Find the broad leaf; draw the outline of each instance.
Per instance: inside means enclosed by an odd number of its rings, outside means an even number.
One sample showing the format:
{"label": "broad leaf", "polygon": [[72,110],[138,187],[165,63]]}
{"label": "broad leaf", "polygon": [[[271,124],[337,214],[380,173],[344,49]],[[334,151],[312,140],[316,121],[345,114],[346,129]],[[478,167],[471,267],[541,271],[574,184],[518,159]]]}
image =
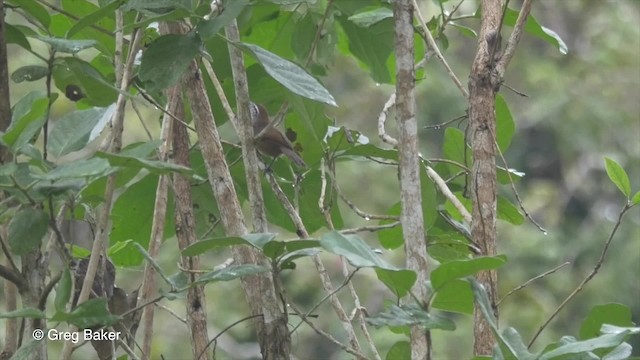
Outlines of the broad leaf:
{"label": "broad leaf", "polygon": [[83,149],[90,140],[90,135],[98,123],[104,118],[110,118],[115,108],[116,107],[112,106],[107,108],[97,108],[75,111],[66,115],[56,122],[49,136],[49,140],[47,146],[49,153],[56,157],[60,157],[69,153]]}
{"label": "broad leaf", "polygon": [[455,260],[442,264],[431,272],[431,279],[433,288],[437,290],[449,281],[455,279],[473,275],[483,270],[490,270],[499,268],[506,263],[506,256],[502,255],[492,257],[478,257],[473,259],[463,260]]}
{"label": "broad leaf", "polygon": [[245,50],[255,57],[255,58],[274,79],[294,93],[307,98],[334,106],[337,106],[336,101],[330,93],[321,83],[299,66],[281,57],[254,44],[241,43],[236,45]]}
{"label": "broad leaf", "polygon": [[402,305],[404,306],[391,305],[388,309],[374,316],[371,316],[366,319],[369,324],[378,327],[384,326],[393,327],[412,326],[416,325],[426,329],[455,330],[455,323],[451,320],[443,316],[428,313],[416,305]]}
{"label": "broad leaf", "polygon": [[180,80],[192,61],[199,52],[203,45],[202,41],[196,33],[193,32],[185,35],[180,35],[172,34],[159,37],[144,51],[141,62],[139,76],[142,81],[146,83],[146,87],[147,91],[154,93],[174,85]]}
{"label": "broad leaf", "polygon": [[19,211],[11,220],[8,227],[8,241],[11,247],[13,253],[20,256],[25,255],[39,246],[42,239],[48,231],[49,217],[44,211],[30,207],[26,207]]}
{"label": "broad leaf", "polygon": [[15,83],[19,83],[25,81],[29,82],[32,81],[36,81],[45,77],[48,73],[48,68],[43,66],[35,65],[28,65],[19,68],[12,73],[11,78]]}
{"label": "broad leaf", "polygon": [[346,236],[334,231],[324,234],[320,240],[322,247],[333,254],[344,256],[354,267],[375,267],[390,270],[396,270],[398,269],[389,264],[375,253],[362,239],[354,235]]}
{"label": "broad leaf", "polygon": [[202,38],[206,39],[218,33],[223,27],[227,25],[233,20],[239,16],[244,9],[249,4],[249,0],[236,0],[229,2],[230,1],[225,2],[225,5],[222,9],[222,13],[217,16],[199,23],[196,27],[196,29]]}
{"label": "broad leaf", "polygon": [[605,165],[606,171],[608,175],[611,180],[620,190],[628,199],[631,195],[631,188],[629,178],[625,171],[617,162],[612,159],[605,157]]}
{"label": "broad leaf", "polygon": [[377,268],[375,270],[379,280],[383,282],[390,290],[392,290],[397,298],[401,298],[405,296],[416,282],[417,275],[414,271],[408,270],[400,270],[396,271],[387,269]]}

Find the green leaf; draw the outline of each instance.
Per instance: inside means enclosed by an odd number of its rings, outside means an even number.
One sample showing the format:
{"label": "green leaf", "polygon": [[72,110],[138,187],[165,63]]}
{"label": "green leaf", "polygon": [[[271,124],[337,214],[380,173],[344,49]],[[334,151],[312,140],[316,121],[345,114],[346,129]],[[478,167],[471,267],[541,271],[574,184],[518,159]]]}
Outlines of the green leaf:
{"label": "green leaf", "polygon": [[395,343],[389,350],[385,358],[387,360],[411,360],[411,347],[409,342],[405,341],[399,341]]}
{"label": "green leaf", "polygon": [[5,23],[5,34],[7,43],[11,43],[16,44],[27,50],[31,50],[31,46],[24,33],[20,29],[19,27],[13,26],[9,24]]}
{"label": "green leaf", "polygon": [[144,168],[148,170],[152,173],[160,175],[175,172],[179,173],[186,176],[195,176],[193,169],[167,162],[152,160],[148,160],[136,157],[102,152],[98,151],[94,156],[108,160],[111,166],[139,168],[140,169]]}
{"label": "green leaf", "polygon": [[[540,25],[534,16],[530,14],[528,17],[524,28],[526,32],[547,42],[557,47],[561,54],[565,55],[569,52],[567,46],[558,34],[552,30]],[[514,9],[508,8],[504,17],[504,24],[510,26],[514,26],[516,22],[519,12]],[[479,12],[475,15],[479,17]]]}
{"label": "green leaf", "polygon": [[270,270],[265,267],[252,264],[246,264],[242,265],[234,265],[218,270],[213,271],[202,275],[194,282],[197,284],[204,284],[212,282],[223,281],[228,281],[245,276],[253,275],[266,272]]}
{"label": "green leaf", "polygon": [[448,282],[438,289],[433,300],[432,307],[442,310],[451,312],[455,312],[469,315],[473,314],[473,294],[468,282],[460,279],[455,279]]}
{"label": "green leaf", "polygon": [[504,98],[499,94],[497,94],[495,103],[496,109],[495,108],[496,118],[496,141],[499,148],[504,155],[509,146],[516,128],[512,115]]}
{"label": "green leaf", "polygon": [[629,178],[627,174],[623,168],[616,162],[612,159],[605,157],[605,165],[606,171],[608,175],[611,180],[620,190],[628,199],[631,195],[631,188]]}
{"label": "green leaf", "polygon": [[207,239],[201,240],[189,246],[182,250],[182,255],[187,256],[196,256],[201,254],[207,251],[216,249],[222,247],[228,247],[236,245],[251,245],[251,243],[244,239],[240,237],[224,237],[222,238],[217,238]]}
{"label": "green leaf", "polygon": [[58,312],[51,318],[51,321],[66,321],[82,329],[98,325],[103,325],[107,326],[114,323],[119,320],[119,316],[111,315],[107,308],[107,300],[104,298],[94,298],[80,304],[72,311],[70,313]]}
{"label": "green leaf", "polygon": [[51,45],[54,50],[65,53],[75,54],[82,50],[94,47],[99,43],[94,40],[74,40],[61,38],[57,38],[41,36],[36,36],[35,38],[40,40]]}
{"label": "green leaf", "polygon": [[90,140],[90,135],[92,131],[101,120],[105,117],[110,118],[113,113],[114,107],[96,108],[75,111],[66,115],[57,121],[53,127],[49,136],[49,140],[47,146],[49,153],[56,157],[59,157],[84,148]]}
{"label": "green leaf", "polygon": [[354,235],[346,236],[334,231],[324,234],[320,240],[321,246],[331,253],[346,257],[351,264],[356,267],[375,267],[390,270],[396,270],[398,269],[389,264],[375,253],[362,239]]}
{"label": "green leaf", "polygon": [[179,35],[173,34],[161,36],[154,41],[144,52],[141,60],[139,76],[142,81],[146,83],[146,87],[147,91],[154,93],[177,84],[193,60],[199,52],[203,45],[202,41],[196,33],[193,32],[185,35]]}
{"label": "green leaf", "polygon": [[44,211],[30,207],[26,207],[19,211],[10,221],[8,229],[8,239],[13,253],[20,256],[25,255],[39,246],[42,239],[46,234],[48,230],[49,217]]}
{"label": "green leaf", "polygon": [[250,244],[258,249],[264,249],[265,245],[272,241],[277,235],[273,233],[253,233],[251,234],[246,234],[241,237],[250,243]]}
{"label": "green leaf", "polygon": [[473,275],[483,270],[497,269],[506,263],[506,256],[502,255],[491,257],[486,256],[465,260],[455,260],[442,264],[431,272],[431,280],[433,288],[437,290],[451,280]]}
{"label": "green leaf", "polygon": [[[60,281],[57,286],[56,294],[54,304],[57,312],[64,312],[71,295],[72,284],[72,280],[70,272],[68,268],[65,268],[62,274]],[[78,286],[82,286],[79,283]]]}
{"label": "green leaf", "polygon": [[580,329],[580,338],[584,340],[596,337],[600,335],[600,330],[603,324],[608,324],[622,326],[633,326],[631,310],[625,305],[614,303],[602,305],[597,305],[593,307],[588,315],[583,322]]}
{"label": "green leaf", "polygon": [[107,175],[112,168],[106,160],[97,158],[91,158],[87,160],[80,160],[60,165],[49,172],[37,177],[41,179],[48,180],[57,181],[65,179],[83,178]]}
{"label": "green leaf", "polygon": [[46,28],[48,28],[50,23],[50,17],[48,11],[41,5],[35,0],[10,0],[10,2],[18,6],[25,11],[35,19]]}
{"label": "green leaf", "polygon": [[114,0],[108,4],[81,18],[72,26],[66,34],[67,38],[70,38],[86,27],[96,23],[100,20],[115,12],[115,10],[121,6],[127,0]]}
{"label": "green leaf", "polygon": [[[465,142],[465,135],[461,130],[451,127],[446,127],[445,132],[443,146],[443,154],[447,159],[455,161],[461,164],[466,164],[468,165],[472,163],[471,158],[471,149],[469,149]],[[459,171],[459,167],[455,167],[455,171]]]}
{"label": "green leaf", "polygon": [[393,21],[389,20],[382,20],[366,28],[360,27],[350,20],[345,16],[340,16],[339,22],[343,31],[339,35],[339,47],[341,52],[347,56],[353,56],[359,60],[359,65],[369,71],[372,78],[376,83],[383,83],[388,84],[393,82],[395,75],[392,62],[390,67],[388,63],[393,60],[392,54],[393,52],[394,36]]}
{"label": "green leaf", "polygon": [[24,81],[36,81],[40,79],[45,77],[48,73],[48,68],[43,66],[33,65],[24,66],[19,68],[12,73],[11,78],[15,83],[20,83]]}
{"label": "green leaf", "polygon": [[361,27],[369,27],[387,18],[393,18],[393,12],[391,9],[384,7],[379,7],[371,10],[360,12],[347,18],[357,25]]}
{"label": "green leaf", "polygon": [[623,343],[627,336],[630,334],[629,331],[621,331],[623,332],[612,334],[605,334],[598,337],[582,341],[576,341],[567,343],[541,355],[538,360],[548,360],[570,354],[579,354],[591,352],[598,349],[609,348],[613,348],[618,346]]}
{"label": "green leaf", "polygon": [[249,3],[249,0],[235,0],[231,2],[227,1],[224,6],[221,14],[211,19],[200,22],[196,27],[196,29],[202,38],[206,39],[217,34],[222,28],[230,23],[233,19],[237,18]]}
{"label": "green leaf", "polygon": [[[403,235],[402,226],[397,226],[392,228],[387,229],[383,229],[377,232],[378,240],[383,247],[387,249],[394,249],[398,248],[404,244],[404,240]],[[401,206],[400,202],[396,202],[388,211],[387,209],[386,215],[399,216],[401,211]],[[396,221],[394,220],[382,220],[378,223],[381,225],[391,223]]]}
{"label": "green leaf", "polygon": [[519,208],[517,207],[504,197],[499,195],[497,203],[497,218],[503,220],[515,225],[520,225],[524,223],[525,218],[520,212]]}
{"label": "green leaf", "polygon": [[7,312],[0,313],[0,319],[3,318],[7,319],[12,318],[29,318],[42,319],[46,318],[45,313],[37,309],[31,308],[23,308],[15,311]]}
{"label": "green leaf", "polygon": [[338,107],[336,101],[327,89],[316,79],[299,66],[281,57],[254,44],[241,43],[233,45],[238,46],[252,55],[264,68],[268,74],[281,84],[294,93],[312,100]]}
{"label": "green leaf", "polygon": [[10,127],[2,136],[2,141],[11,149],[14,154],[22,147],[30,141],[40,130],[46,119],[45,116],[49,102],[44,93],[34,91],[22,97],[13,108],[12,113],[12,121]]}
{"label": "green leaf", "polygon": [[115,102],[119,91],[111,82],[107,81],[103,75],[91,64],[78,58],[72,57],[65,57],[61,58],[57,58],[53,70],[53,76],[57,88],[66,94],[68,86],[74,86],[79,87],[83,95],[85,95],[90,105],[100,107],[106,107]]}
{"label": "green leaf", "polygon": [[640,191],[639,191],[633,196],[632,200],[632,204],[635,205],[639,203],[640,203]]}
{"label": "green leaf", "polygon": [[413,271],[409,270],[392,270],[377,268],[375,270],[379,280],[383,282],[391,291],[393,291],[397,298],[402,298],[407,294],[415,283],[418,275]]}
{"label": "green leaf", "polygon": [[451,320],[443,316],[428,313],[415,304],[400,306],[392,305],[386,310],[374,316],[370,316],[365,320],[370,324],[377,327],[386,326],[390,327],[419,326],[425,329],[436,329],[452,331],[456,328],[455,323]]}

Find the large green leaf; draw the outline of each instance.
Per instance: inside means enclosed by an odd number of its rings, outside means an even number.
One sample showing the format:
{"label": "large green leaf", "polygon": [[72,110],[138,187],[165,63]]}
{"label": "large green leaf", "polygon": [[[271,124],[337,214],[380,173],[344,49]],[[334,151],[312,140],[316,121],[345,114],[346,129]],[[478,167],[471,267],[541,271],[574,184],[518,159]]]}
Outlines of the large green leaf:
{"label": "large green leaf", "polygon": [[[65,311],[65,308],[70,299],[72,286],[73,285],[72,281],[71,274],[68,268],[65,268],[63,272],[60,280],[57,287],[56,292],[54,303],[56,311],[61,312]],[[78,286],[82,286],[79,283]]]}
{"label": "large green leaf", "polygon": [[437,290],[451,280],[473,275],[482,270],[490,270],[499,268],[506,263],[506,256],[502,255],[491,257],[486,256],[465,260],[455,260],[442,264],[431,272],[431,280],[433,288]]}
{"label": "large green leaf", "polygon": [[91,158],[86,160],[79,160],[64,164],[59,165],[52,170],[37,177],[46,180],[57,181],[65,179],[86,178],[106,175],[115,169],[109,165],[108,160],[97,158]]}
{"label": "large green leaf", "polygon": [[633,326],[631,310],[625,305],[614,303],[602,305],[597,305],[593,307],[587,317],[582,323],[580,330],[580,338],[584,340],[596,337],[600,335],[600,331],[603,324],[608,324],[622,326]]}
{"label": "large green leaf", "polygon": [[520,225],[524,222],[525,218],[520,212],[519,208],[513,204],[503,196],[498,196],[497,207],[497,215],[498,219],[503,220],[515,225]]}
{"label": "large green leaf", "polygon": [[5,23],[5,35],[7,43],[12,44],[10,43],[16,44],[27,50],[31,50],[30,44],[25,34],[21,31],[22,27],[15,26]]}
{"label": "large green leaf", "polygon": [[244,9],[249,4],[249,0],[235,0],[231,2],[227,1],[222,9],[222,13],[216,16],[211,19],[200,22],[196,27],[196,29],[202,38],[206,39],[218,33],[223,27],[227,25],[233,20],[239,16]]}
{"label": "large green leaf", "polygon": [[53,76],[56,86],[62,92],[67,93],[70,86],[77,86],[91,106],[106,107],[114,103],[118,94],[118,89],[99,72],[94,66],[87,62],[74,57],[64,57],[55,59],[53,72]]}
{"label": "large green leaf", "polygon": [[66,321],[82,329],[98,325],[105,325],[107,326],[116,322],[120,318],[110,313],[107,308],[107,299],[103,298],[94,298],[96,299],[91,299],[79,305],[69,313],[61,312],[57,312],[51,319],[51,321]]}
{"label": "large green leaf", "polygon": [[397,298],[402,298],[407,294],[415,283],[418,275],[413,271],[409,270],[400,270],[396,271],[387,269],[377,268],[375,270],[379,280],[383,282],[390,290],[392,290]]}
{"label": "large green leaf", "polygon": [[94,40],[74,40],[61,38],[57,38],[42,36],[36,36],[36,39],[40,40],[52,46],[53,49],[60,52],[74,54],[78,53],[80,51],[93,47],[98,43]]}
{"label": "large green leaf", "polygon": [[35,91],[29,93],[19,100],[12,110],[12,121],[10,126],[1,138],[2,142],[8,146],[14,153],[31,140],[39,131],[46,120],[45,116],[49,102],[44,93]]}
{"label": "large green leaf", "polygon": [[155,160],[149,160],[133,156],[128,156],[120,154],[116,154],[101,152],[96,152],[96,157],[102,158],[108,160],[111,166],[128,167],[142,169],[146,169],[155,174],[166,174],[172,172],[176,172],[188,176],[195,176],[193,169],[167,162]]}
{"label": "large green leaf", "polygon": [[409,342],[405,341],[398,341],[390,348],[384,360],[411,360],[411,346]]}
{"label": "large green leaf", "polygon": [[141,62],[139,76],[142,81],[146,83],[146,90],[152,93],[157,92],[174,85],[180,80],[192,61],[199,52],[203,45],[202,41],[195,31],[185,35],[180,35],[172,34],[159,37],[144,51]]}
{"label": "large green leaf", "polygon": [[25,81],[29,82],[36,81],[45,77],[48,73],[48,68],[43,66],[35,65],[27,65],[17,69],[12,73],[11,78],[15,83],[19,83]]}
{"label": "large green leaf", "polygon": [[91,25],[96,23],[100,20],[110,15],[114,14],[116,9],[126,2],[126,0],[113,0],[113,1],[80,18],[66,34],[68,38],[72,37],[83,29]]}
{"label": "large green leaf", "polygon": [[377,327],[385,326],[394,327],[412,326],[416,325],[426,329],[455,330],[455,322],[446,317],[435,314],[431,314],[425,311],[418,306],[413,304],[400,306],[392,305],[385,311],[373,316],[369,316],[366,320],[370,324]]}
{"label": "large green leaf", "polygon": [[438,289],[435,295],[435,297],[432,303],[432,307],[445,311],[454,312],[465,314],[473,315],[473,294],[469,285],[468,281],[460,279],[455,279],[448,282]]}
{"label": "large green leaf", "polygon": [[363,11],[355,14],[348,17],[348,20],[352,21],[358,26],[367,28],[385,19],[393,17],[393,12],[391,9],[384,7],[379,7],[372,9]]}
{"label": "large green leaf", "polygon": [[114,107],[97,108],[75,111],[66,115],[57,121],[53,127],[49,136],[47,147],[48,152],[54,156],[59,157],[75,151],[83,149],[89,141],[91,132],[104,117],[111,117]]}
{"label": "large green leaf", "polygon": [[339,22],[343,31],[339,37],[339,49],[346,55],[353,56],[359,60],[361,66],[369,70],[372,79],[377,83],[392,83],[395,76],[395,70],[387,64],[392,58],[394,33],[393,26],[393,21],[389,19],[382,20],[368,27],[364,28],[351,21],[345,16],[340,16]]}
{"label": "large green leaf", "polygon": [[606,171],[610,179],[620,190],[628,199],[631,195],[631,187],[629,178],[626,172],[617,162],[610,158],[605,157],[605,165]]}
{"label": "large green leaf", "polygon": [[257,45],[245,43],[235,44],[252,55],[274,79],[294,93],[307,98],[334,106],[337,106],[336,101],[327,89],[316,79],[299,66]]}
{"label": "large green leaf", "polygon": [[[565,55],[568,51],[567,46],[560,36],[552,30],[540,25],[539,23],[533,15],[529,14],[524,28],[526,32],[535,36],[557,47],[561,54]],[[519,12],[510,8],[508,8],[504,17],[504,24],[510,26],[514,26],[516,22]],[[479,11],[476,15],[479,16]]]}
{"label": "large green leaf", "polygon": [[582,341],[577,341],[573,338],[568,337],[564,337],[565,343],[550,351],[543,354],[539,357],[539,360],[550,360],[564,355],[573,354],[586,354],[598,349],[610,348],[614,348],[622,344],[629,335],[630,331],[626,330],[618,333],[605,334],[598,337]]}
{"label": "large green leaf", "polygon": [[10,0],[9,2],[14,4],[18,6],[31,16],[32,18],[37,20],[40,24],[44,25],[45,28],[49,26],[51,20],[48,11],[40,4],[35,0]]}
{"label": "large green leaf", "polygon": [[374,252],[362,239],[354,235],[343,235],[335,231],[324,233],[320,240],[321,246],[333,254],[344,256],[354,267],[375,267],[395,271],[399,269],[388,263]]}
{"label": "large green leaf", "polygon": [[11,247],[13,253],[20,256],[25,255],[39,246],[43,238],[48,231],[49,217],[43,210],[27,207],[20,210],[11,220],[8,227],[8,241]]}

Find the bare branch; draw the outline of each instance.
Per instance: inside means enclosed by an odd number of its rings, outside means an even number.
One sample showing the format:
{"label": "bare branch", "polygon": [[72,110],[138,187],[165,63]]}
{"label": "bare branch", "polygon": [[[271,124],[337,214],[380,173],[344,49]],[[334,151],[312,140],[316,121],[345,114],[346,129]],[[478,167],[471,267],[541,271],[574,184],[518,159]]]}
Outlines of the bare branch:
{"label": "bare branch", "polygon": [[395,105],[396,99],[396,94],[394,91],[390,96],[383,108],[378,118],[378,134],[382,141],[395,147],[398,145],[398,141],[394,138],[387,134],[385,128],[385,124],[390,108]]}
{"label": "bare branch", "polygon": [[527,348],[530,348],[540,334],[546,327],[558,314],[579,292],[583,290],[584,286],[597,274],[604,262],[610,245],[620,225],[625,214],[633,205],[627,203],[621,210],[618,216],[618,218],[608,238],[605,243],[600,256],[591,272],[584,279],[563,301],[553,312],[545,322],[540,327],[536,332],[529,343]]}
{"label": "bare branch", "polygon": [[533,0],[524,0],[523,4],[510,37],[508,41],[503,54],[498,61],[496,65],[496,70],[500,77],[502,77],[514,54],[521,37],[525,25],[532,6]]}
{"label": "bare branch", "polygon": [[498,301],[497,300],[496,306],[499,306],[507,297],[520,290],[524,288],[534,281],[542,278],[553,273],[570,264],[570,262],[566,262],[549,270],[530,279],[510,291]]}
{"label": "bare branch", "polygon": [[466,88],[457,77],[447,62],[437,45],[427,26],[423,16],[421,14],[417,0],[413,0],[413,6],[416,12],[420,25],[423,29],[429,48],[434,52],[436,56],[444,66],[448,74],[457,87],[465,98],[469,98],[469,94]]}

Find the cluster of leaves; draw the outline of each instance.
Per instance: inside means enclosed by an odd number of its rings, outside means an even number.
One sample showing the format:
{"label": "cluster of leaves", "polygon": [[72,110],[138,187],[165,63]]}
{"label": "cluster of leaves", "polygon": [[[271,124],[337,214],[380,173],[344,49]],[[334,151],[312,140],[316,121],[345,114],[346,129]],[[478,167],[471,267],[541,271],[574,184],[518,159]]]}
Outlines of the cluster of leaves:
{"label": "cluster of leaves", "polygon": [[[113,207],[110,256],[117,266],[137,266],[144,259],[152,263],[170,287],[163,295],[171,299],[192,285],[182,273],[170,276],[143,250],[149,237],[158,175],[176,172],[192,177],[196,202],[198,234],[210,234],[218,212],[210,187],[202,183],[206,176],[201,155],[196,149],[191,155],[191,169],[153,160],[159,141],[131,144],[118,154],[96,152],[85,159],[65,163],[65,156],[84,149],[105,129],[120,91],[115,84],[114,54],[115,9],[125,10],[124,33],[128,35],[136,28],[145,28],[145,52],[135,68],[135,85],[162,103],[162,91],[180,80],[191,61],[201,56],[213,63],[229,99],[234,99],[226,39],[219,32],[235,17],[241,25],[242,42],[233,44],[248,54],[247,69],[252,100],[265,103],[273,110],[285,98],[293,110],[286,117],[286,126],[296,131],[303,156],[310,168],[298,186],[305,190],[299,194],[300,215],[310,234],[326,227],[317,204],[323,188],[319,166],[322,158],[329,163],[373,159],[397,162],[397,151],[379,147],[355,130],[336,126],[323,113],[323,104],[337,105],[331,93],[313,76],[325,75],[338,51],[357,60],[376,83],[394,83],[393,20],[389,4],[371,0],[335,2],[333,11],[326,13],[321,1],[273,1],[250,4],[248,0],[226,1],[220,15],[194,1],[101,0],[98,6],[86,0],[61,0],[63,13],[50,14],[38,1],[8,1],[22,10],[33,26],[7,24],[7,40],[33,54],[45,64],[21,67],[12,74],[13,82],[34,81],[45,78],[77,104],[78,109],[51,124],[45,148],[40,149],[34,144],[49,120],[49,111],[59,95],[51,89],[31,92],[18,101],[13,108],[11,127],[0,136],[0,140],[18,159],[0,167],[0,186],[18,205],[1,210],[2,222],[9,221],[9,244],[14,255],[25,255],[39,246],[59,205],[73,197],[72,217],[81,219],[101,203],[107,176],[118,171],[117,183],[121,193]],[[429,286],[432,294],[426,308],[414,305],[392,306],[369,319],[370,324],[405,334],[410,326],[418,325],[431,330],[453,331],[457,326],[444,312],[472,314],[474,301],[478,301],[498,340],[494,358],[543,359],[589,356],[621,358],[630,352],[626,339],[640,330],[633,327],[626,306],[608,305],[594,308],[581,327],[580,341],[566,336],[537,354],[530,353],[513,327],[499,333],[486,293],[471,277],[480,271],[501,268],[507,261],[506,256],[473,257],[464,218],[448,199],[439,194],[424,172],[421,180],[425,224],[428,234],[428,253],[441,264],[432,271]],[[346,258],[356,268],[371,268],[398,299],[407,295],[417,279],[414,272],[389,265],[360,238],[329,231],[317,240],[278,241],[273,234],[254,234],[241,237],[224,237],[220,229],[214,227],[212,236],[184,250],[183,255],[191,256],[235,245],[248,245],[260,250],[272,261],[272,269],[251,265],[231,266],[202,275],[196,284],[230,280],[259,272],[293,270],[297,259],[317,254],[321,249]],[[470,210],[471,205],[466,196],[467,170],[473,161],[463,132],[453,127],[445,130],[442,153],[450,161],[432,166],[444,178],[457,198]],[[36,317],[84,326],[114,321],[102,299],[90,300],[67,314],[64,309],[70,295],[65,280],[58,286],[55,315],[48,317],[43,312],[27,309],[2,317]],[[496,97],[497,134],[496,141],[501,153],[509,149],[516,123],[503,96]],[[264,191],[268,221],[294,233],[294,225],[265,182]],[[229,146],[226,152],[240,200],[248,201],[243,164],[236,161],[241,155],[239,149]],[[632,197],[629,179],[618,164],[607,159],[607,173],[633,205],[640,202],[639,193]],[[195,27],[186,35],[160,35],[150,23],[189,19]],[[498,218],[517,226],[526,220],[515,205],[505,196],[498,196]],[[530,17],[525,30],[566,52],[566,46],[557,35]],[[403,243],[402,229],[398,227],[378,231],[378,240],[385,249],[399,249]],[[448,20],[443,12],[427,24],[444,49],[449,42],[443,32]],[[222,125],[227,120],[210,79],[204,78],[217,124]],[[387,353],[389,359],[409,358],[408,342],[400,341]],[[515,170],[499,168],[498,181],[504,185],[524,175]],[[286,172],[285,163],[278,160],[273,168],[284,184],[298,181]],[[330,209],[334,228],[344,228],[344,221],[337,205]],[[47,57],[38,53],[28,39],[44,42],[50,50]],[[509,9],[504,23],[508,26],[514,25],[517,12]],[[174,236],[172,219],[166,219],[165,237]],[[425,49],[416,33],[416,57],[421,57]],[[387,215],[400,215],[400,202],[388,208]],[[474,37],[473,30],[456,24],[455,29]],[[136,102],[138,89],[124,95]],[[335,192],[330,200],[339,202]]]}

